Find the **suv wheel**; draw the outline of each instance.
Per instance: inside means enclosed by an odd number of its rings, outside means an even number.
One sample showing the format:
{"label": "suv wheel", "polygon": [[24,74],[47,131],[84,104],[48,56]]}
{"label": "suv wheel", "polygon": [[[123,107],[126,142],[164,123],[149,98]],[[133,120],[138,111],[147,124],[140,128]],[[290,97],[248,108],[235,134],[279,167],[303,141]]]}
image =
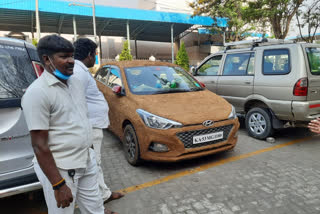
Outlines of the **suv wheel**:
{"label": "suv wheel", "polygon": [[126,125],[124,131],[124,150],[127,161],[132,165],[135,166],[139,165],[139,164],[141,161],[140,157],[139,144],[136,134],[136,133],[132,125],[128,124],[130,125]]}
{"label": "suv wheel", "polygon": [[246,115],[245,122],[248,133],[251,136],[258,139],[264,139],[272,135],[273,133],[272,120],[271,116],[267,109],[257,107],[249,110],[249,111]]}

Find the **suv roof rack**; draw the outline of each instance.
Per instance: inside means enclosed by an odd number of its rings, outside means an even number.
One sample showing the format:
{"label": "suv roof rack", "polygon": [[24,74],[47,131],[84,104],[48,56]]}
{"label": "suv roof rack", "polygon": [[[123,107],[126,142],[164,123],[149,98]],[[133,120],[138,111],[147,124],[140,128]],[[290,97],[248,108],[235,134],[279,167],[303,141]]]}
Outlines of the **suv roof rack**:
{"label": "suv roof rack", "polygon": [[225,50],[228,50],[232,48],[232,47],[245,45],[247,46],[251,46],[252,49],[260,45],[267,45],[278,44],[282,44],[295,43],[295,41],[289,40],[280,39],[276,39],[260,38],[262,39],[247,40],[239,41],[235,42],[225,43]]}

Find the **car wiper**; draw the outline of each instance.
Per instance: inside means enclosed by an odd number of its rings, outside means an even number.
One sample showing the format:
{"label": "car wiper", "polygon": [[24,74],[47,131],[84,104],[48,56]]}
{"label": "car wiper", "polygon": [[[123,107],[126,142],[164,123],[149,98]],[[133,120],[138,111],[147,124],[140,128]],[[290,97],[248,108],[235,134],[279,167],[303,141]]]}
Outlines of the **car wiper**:
{"label": "car wiper", "polygon": [[196,88],[190,88],[190,91],[201,91],[205,89],[198,87]]}
{"label": "car wiper", "polygon": [[158,94],[173,93],[177,93],[190,92],[190,90],[188,89],[181,89],[177,90],[169,90],[157,91],[153,94]]}

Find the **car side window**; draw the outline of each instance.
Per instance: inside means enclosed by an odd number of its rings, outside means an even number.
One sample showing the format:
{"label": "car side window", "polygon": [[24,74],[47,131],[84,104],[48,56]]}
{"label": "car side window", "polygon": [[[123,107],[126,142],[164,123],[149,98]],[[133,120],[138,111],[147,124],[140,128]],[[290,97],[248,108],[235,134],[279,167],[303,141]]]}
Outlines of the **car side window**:
{"label": "car side window", "polygon": [[21,98],[27,88],[37,77],[28,54],[25,48],[11,45],[0,44],[0,99]]}
{"label": "car side window", "polygon": [[99,81],[105,84],[107,84],[108,78],[108,72],[110,68],[108,67],[104,67],[102,68],[98,71],[96,76],[95,78]]}
{"label": "car side window", "polygon": [[216,55],[211,58],[200,67],[197,72],[197,75],[202,76],[214,76],[218,75],[219,67],[221,62],[222,56],[223,55]]}
{"label": "car side window", "polygon": [[287,49],[275,49],[273,50],[265,50],[263,54],[263,60],[262,73],[266,75],[281,75],[290,73],[291,68],[290,67],[290,63],[289,50]]}
{"label": "car side window", "polygon": [[108,73],[109,73],[109,77],[107,83],[108,86],[112,88],[112,87],[117,86],[121,86],[122,88],[122,83],[121,79],[120,72],[119,68],[115,67],[110,67]]}
{"label": "car side window", "polygon": [[223,75],[226,76],[240,76],[253,75],[254,71],[253,72],[254,65],[253,67],[254,61],[254,54],[252,53],[238,53],[236,54],[228,54],[226,57],[225,63],[222,76]]}

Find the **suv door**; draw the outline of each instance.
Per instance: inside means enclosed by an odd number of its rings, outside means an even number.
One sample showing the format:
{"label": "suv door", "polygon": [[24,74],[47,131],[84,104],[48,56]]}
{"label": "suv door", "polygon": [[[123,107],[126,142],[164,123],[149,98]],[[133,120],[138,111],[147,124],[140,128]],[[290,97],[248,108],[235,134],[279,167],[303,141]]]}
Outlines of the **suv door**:
{"label": "suv door", "polygon": [[247,52],[245,53],[231,53],[226,55],[225,61],[223,69],[222,74],[218,79],[217,90],[217,94],[224,97],[228,101],[235,107],[237,112],[241,112],[244,111],[244,105],[247,99],[247,97],[253,94],[254,76],[254,60],[255,52]]}
{"label": "suv door", "polygon": [[216,89],[218,77],[220,69],[222,58],[222,54],[213,56],[206,61],[202,64],[196,69],[196,73],[194,74],[195,78],[206,85],[206,89],[207,88],[211,91],[216,93]]}
{"label": "suv door", "polygon": [[308,89],[307,100],[310,101],[320,100],[320,45],[310,45],[311,44],[304,46],[304,47],[306,54],[306,60],[307,68],[309,68],[308,77]]}
{"label": "suv door", "polygon": [[[9,180],[18,176],[23,176],[20,174],[14,174],[13,172],[28,168],[32,166],[33,150],[31,146],[31,142],[30,137],[20,104],[21,104],[21,98],[27,88],[37,77],[28,53],[23,43],[16,43],[6,41],[6,43],[0,43],[0,175],[1,181]],[[6,186],[6,182],[2,182],[3,188]],[[12,171],[12,176],[9,176]]]}

